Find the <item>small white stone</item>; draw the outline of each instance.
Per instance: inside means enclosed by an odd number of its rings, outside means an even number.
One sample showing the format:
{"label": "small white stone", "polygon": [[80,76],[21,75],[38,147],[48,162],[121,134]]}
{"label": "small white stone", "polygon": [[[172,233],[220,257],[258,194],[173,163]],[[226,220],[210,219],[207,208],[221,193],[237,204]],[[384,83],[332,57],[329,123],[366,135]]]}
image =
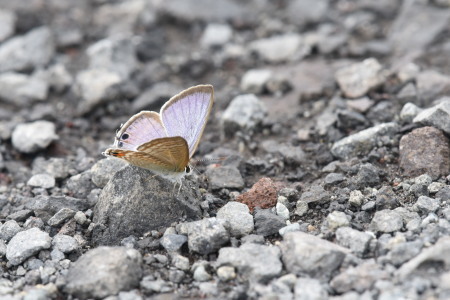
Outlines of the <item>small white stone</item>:
{"label": "small white stone", "polygon": [[289,218],[289,211],[285,205],[279,202],[276,205],[276,211],[278,216],[280,216],[286,220],[290,219]]}
{"label": "small white stone", "polygon": [[236,275],[234,267],[228,266],[222,266],[217,269],[217,274],[219,278],[219,280],[224,281],[228,281],[233,279],[237,276]]}
{"label": "small white stone", "polygon": [[46,189],[53,188],[55,185],[55,178],[52,176],[48,174],[38,174],[34,175],[28,180],[27,185],[35,187],[40,187]]}

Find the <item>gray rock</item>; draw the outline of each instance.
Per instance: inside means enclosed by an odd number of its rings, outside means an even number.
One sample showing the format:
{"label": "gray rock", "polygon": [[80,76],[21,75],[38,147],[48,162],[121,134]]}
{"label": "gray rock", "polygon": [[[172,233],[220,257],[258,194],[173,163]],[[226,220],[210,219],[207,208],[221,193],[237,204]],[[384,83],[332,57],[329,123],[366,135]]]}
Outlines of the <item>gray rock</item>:
{"label": "gray rock", "polygon": [[212,278],[211,274],[207,271],[208,263],[203,261],[199,262],[194,263],[193,268],[194,269],[193,276],[194,280],[200,282],[208,281]]}
{"label": "gray rock", "polygon": [[234,237],[241,237],[250,234],[254,230],[254,226],[253,217],[249,212],[248,206],[242,203],[231,201],[226,204],[218,210],[217,215],[217,219],[223,219],[228,221],[230,225],[230,235]]}
{"label": "gray rock", "polygon": [[50,248],[51,244],[51,239],[48,233],[44,232],[37,228],[33,228],[17,233],[9,242],[7,246],[6,257],[9,263],[14,266],[18,265],[25,261],[28,258],[36,254],[41,250]]}
{"label": "gray rock", "polygon": [[281,156],[287,164],[299,165],[308,161],[308,159],[306,155],[300,146],[294,146],[288,143],[281,143],[277,141],[269,139],[265,140],[261,143],[261,147],[267,152],[277,154]]}
{"label": "gray rock", "polygon": [[86,51],[89,61],[89,68],[95,70],[105,70],[119,75],[123,79],[128,79],[137,66],[137,61],[133,42],[129,39],[125,38],[108,38],[96,42],[88,47]]}
{"label": "gray rock", "polygon": [[296,207],[294,213],[296,215],[301,217],[305,215],[306,215],[307,211],[308,213],[309,208],[308,203],[302,200],[300,200],[296,202]]}
{"label": "gray rock", "polygon": [[195,21],[212,22],[223,22],[231,20],[238,20],[250,14],[249,10],[244,6],[238,4],[231,1],[223,0],[218,0],[214,2],[206,0],[174,0],[172,1],[165,1],[160,3],[157,7],[162,14],[166,14],[176,19],[180,20],[189,24]]}
{"label": "gray rock", "polygon": [[236,167],[230,166],[222,166],[215,168],[211,168],[206,171],[205,174],[208,179],[209,186],[214,190],[218,190],[223,188],[232,189],[236,189],[241,190],[244,186],[244,181],[239,171]]}
{"label": "gray rock", "polygon": [[164,281],[163,279],[154,280],[154,276],[150,275],[152,276],[148,276],[144,277],[140,283],[140,287],[144,292],[149,293],[167,293],[172,291],[173,289],[173,283]]}
{"label": "gray rock", "polygon": [[286,233],[291,232],[300,231],[301,229],[301,228],[299,223],[293,223],[281,228],[279,231],[280,236],[284,236]]}
{"label": "gray rock", "polygon": [[0,226],[0,239],[5,241],[7,242],[12,238],[19,232],[22,230],[19,224],[14,220],[9,220]]}
{"label": "gray rock", "polygon": [[38,174],[34,175],[28,180],[27,185],[35,187],[41,187],[45,189],[47,189],[55,187],[55,179],[52,175],[46,174]]}
{"label": "gray rock", "polygon": [[399,115],[401,121],[405,123],[411,123],[413,120],[422,110],[414,104],[409,102],[403,106],[401,111]]}
{"label": "gray rock", "polygon": [[284,235],[283,240],[280,245],[282,253],[282,260],[288,272],[296,274],[298,276],[307,276],[318,279],[323,278],[330,278],[333,272],[340,267],[345,257],[349,252],[349,250],[325,240],[299,231],[300,232],[291,232]]}
{"label": "gray rock", "polygon": [[107,98],[107,93],[110,88],[122,82],[120,75],[114,72],[102,69],[87,69],[80,72],[76,75],[75,92],[81,99],[78,108],[78,112],[82,114],[88,112]]}
{"label": "gray rock", "polygon": [[396,271],[396,277],[400,280],[405,280],[416,272],[420,272],[420,266],[424,265],[428,262],[432,263],[438,261],[446,268],[450,266],[450,258],[448,254],[450,250],[450,236],[444,236],[439,239],[435,244],[427,248],[425,248],[416,256],[407,262],[403,264],[401,268]]}
{"label": "gray rock", "polygon": [[8,72],[0,74],[0,98],[4,101],[13,104],[23,106],[29,105],[31,102],[47,100],[49,86],[47,82],[35,76],[30,76],[19,73]]}
{"label": "gray rock", "polygon": [[354,156],[361,155],[367,155],[374,147],[379,145],[380,142],[382,142],[381,138],[386,136],[391,137],[399,131],[399,125],[395,123],[391,122],[392,123],[383,123],[367,129],[361,131],[344,138],[334,143],[331,149],[331,153],[336,157],[340,159],[347,159]]}
{"label": "gray rock", "polygon": [[389,272],[381,269],[381,267],[372,260],[370,260],[355,267],[350,267],[342,272],[331,280],[330,285],[334,290],[341,294],[352,290],[356,290],[357,292],[361,293],[369,289],[374,285],[377,280],[386,280],[390,278]]}
{"label": "gray rock", "polygon": [[189,258],[186,257],[178,254],[174,254],[171,259],[172,261],[172,265],[176,268],[184,271],[188,271],[190,269],[190,265]]}
{"label": "gray rock", "polygon": [[180,224],[178,232],[186,232],[188,236],[188,245],[190,250],[202,254],[208,254],[217,251],[220,247],[228,242],[230,238],[228,231],[229,225],[227,221],[213,217],[192,222]]}
{"label": "gray rock", "polygon": [[356,207],[360,207],[362,205],[364,198],[364,196],[361,191],[357,190],[354,190],[350,192],[349,200],[348,200],[350,204]]}
{"label": "gray rock", "polygon": [[12,35],[14,34],[15,29],[15,25],[17,18],[16,19],[16,14],[12,11],[1,9],[0,12],[0,42],[2,42]]}
{"label": "gray rock", "polygon": [[398,56],[404,55],[408,53],[413,53],[420,50],[424,50],[429,44],[433,42],[438,35],[448,26],[449,15],[446,11],[439,8],[428,5],[424,3],[413,1],[406,1],[402,3],[400,11],[392,25],[388,34],[388,41],[390,42]]}
{"label": "gray rock", "polygon": [[75,211],[69,208],[62,208],[62,209],[58,211],[55,215],[50,218],[47,222],[50,226],[56,226],[60,225],[66,221],[71,218],[75,215]]}
{"label": "gray rock", "polygon": [[346,179],[344,175],[340,173],[330,173],[325,177],[324,182],[325,187],[330,187],[335,186],[340,183],[344,181]]}
{"label": "gray rock", "polygon": [[69,170],[71,166],[70,162],[62,158],[50,158],[47,160],[42,157],[38,157],[33,160],[32,169],[32,174],[38,174],[45,173],[50,175],[56,179],[66,179],[69,175]]}
{"label": "gray rock", "polygon": [[355,182],[361,189],[367,186],[375,186],[379,184],[380,182],[380,170],[376,167],[373,165],[369,163],[364,163],[366,164],[361,165],[358,172],[355,177],[354,180]]}
{"label": "gray rock", "polygon": [[279,202],[278,201],[275,208],[276,210],[276,214],[281,217],[285,220],[288,220],[290,216],[289,210],[288,209],[283,203]]}
{"label": "gray rock", "polygon": [[450,135],[450,97],[440,98],[441,102],[437,105],[432,107],[424,110],[417,114],[417,115],[413,120],[414,123],[416,123],[427,126],[431,126],[440,129]]}
{"label": "gray rock", "polygon": [[207,48],[210,47],[222,46],[229,42],[232,37],[233,32],[231,27],[227,24],[210,23],[206,27],[204,31],[200,40],[200,43],[202,46]]}
{"label": "gray rock", "polygon": [[111,179],[103,189],[96,204],[94,211],[94,222],[100,225],[93,232],[94,240],[99,244],[116,244],[129,235],[141,236],[148,231],[168,226],[172,223],[182,220],[191,220],[201,217],[201,212],[198,200],[198,188],[193,188],[190,181],[184,180],[179,193],[174,188],[174,183],[160,176],[156,176],[148,170],[132,166],[129,166],[118,171]]}
{"label": "gray rock", "polygon": [[23,222],[33,215],[33,211],[32,211],[28,209],[22,209],[8,215],[8,219],[10,219],[14,220],[18,222]]}
{"label": "gray rock", "polygon": [[429,106],[430,103],[440,96],[447,96],[450,89],[450,77],[433,70],[427,70],[419,73],[416,77],[416,83],[418,94],[418,106]]}
{"label": "gray rock", "polygon": [[385,79],[385,75],[383,73],[383,68],[375,58],[369,58],[359,63],[355,63],[349,66],[339,69],[335,74],[335,79],[344,93],[346,97],[353,98],[363,97],[367,92],[383,83]]}
{"label": "gray rock", "polygon": [[367,112],[374,104],[375,102],[368,97],[361,97],[361,98],[350,100],[350,99],[346,101],[347,107],[358,112],[363,113]]}
{"label": "gray rock", "polygon": [[12,134],[12,143],[15,149],[21,152],[26,153],[32,153],[45,148],[53,141],[59,138],[55,131],[55,127],[54,123],[47,121],[36,121],[31,123],[17,125]]}
{"label": "gray rock", "polygon": [[79,224],[82,225],[86,223],[87,219],[86,215],[81,211],[77,211],[74,216],[74,220]]}
{"label": "gray rock", "polygon": [[329,7],[329,1],[300,0],[289,1],[289,4],[286,10],[289,20],[294,24],[302,26],[312,23],[315,23],[320,21],[325,17]]}
{"label": "gray rock", "polygon": [[92,173],[89,171],[85,171],[85,172],[72,176],[68,179],[66,183],[66,187],[72,192],[74,197],[81,198],[87,198],[91,191],[96,188],[95,184],[92,181]]}
{"label": "gray rock", "polygon": [[334,211],[329,214],[328,215],[326,219],[328,224],[328,228],[331,230],[335,230],[339,228],[340,227],[349,226],[350,223],[349,218],[344,212],[336,211]]}
{"label": "gray rock", "polygon": [[247,243],[265,244],[265,240],[264,236],[255,234],[252,234],[245,236],[241,238],[241,242],[242,244]]}
{"label": "gray rock", "polygon": [[323,286],[321,284],[319,280],[310,278],[298,278],[295,283],[294,291],[296,300],[301,300],[324,299],[328,299],[328,294],[327,289]]}
{"label": "gray rock", "polygon": [[428,189],[429,193],[434,194],[438,192],[447,185],[443,184],[445,183],[439,182],[433,182],[428,185]]}
{"label": "gray rock", "polygon": [[160,240],[160,244],[165,248],[167,252],[172,252],[180,250],[181,247],[186,243],[188,239],[185,235],[173,234],[165,234],[162,236]]}
{"label": "gray rock", "polygon": [[267,83],[273,76],[271,71],[267,69],[251,69],[246,72],[242,77],[240,86],[242,91],[249,93],[259,94],[263,92]]}
{"label": "gray rock", "polygon": [[383,210],[377,211],[374,216],[372,220],[370,225],[373,231],[378,232],[386,233],[398,231],[402,229],[403,225],[403,221],[401,215],[395,211],[387,209]]}
{"label": "gray rock", "polygon": [[423,246],[423,242],[419,240],[415,240],[417,241],[406,242],[398,244],[393,245],[386,257],[387,260],[397,267],[410,260],[419,254]]}
{"label": "gray rock", "polygon": [[48,27],[39,27],[29,31],[26,35],[14,37],[3,43],[0,47],[0,72],[11,71],[22,71],[33,68],[46,66],[55,53],[55,47],[51,31]]}
{"label": "gray rock", "polygon": [[349,227],[341,227],[336,230],[336,239],[338,244],[344,247],[349,248],[352,252],[361,257],[368,251],[371,241],[374,237],[370,234],[353,229]]}
{"label": "gray rock", "polygon": [[281,62],[298,60],[309,54],[311,50],[309,46],[306,45],[303,39],[299,34],[289,33],[289,34],[274,36],[253,41],[249,45],[250,50],[257,53],[262,59],[270,63],[279,63]]}
{"label": "gray rock", "polygon": [[218,266],[230,265],[236,268],[238,272],[238,274],[247,280],[254,282],[267,282],[271,279],[280,275],[282,270],[282,264],[280,260],[280,251],[278,247],[261,245],[251,243],[247,243],[237,248],[227,247],[220,249],[218,258],[216,262]]}
{"label": "gray rock", "polygon": [[440,199],[435,199],[425,196],[420,196],[414,205],[414,208],[419,211],[425,214],[427,214],[431,212],[435,212],[439,209],[440,205]]}
{"label": "gray rock", "polygon": [[223,114],[221,120],[222,129],[225,136],[229,137],[233,136],[238,131],[250,131],[255,129],[260,124],[267,114],[267,110],[262,102],[253,94],[247,94],[243,95],[240,95],[234,98],[229,105]]}
{"label": "gray rock", "polygon": [[61,93],[68,89],[72,84],[74,79],[73,77],[66,68],[64,64],[58,63],[51,66],[46,70],[40,73],[36,76],[41,78],[50,85],[51,89],[57,92],[57,93]]}
{"label": "gray rock", "polygon": [[322,186],[318,185],[312,185],[302,193],[300,200],[306,203],[310,203],[315,202],[323,203],[330,202],[331,200],[331,196],[329,192],[325,190]]}
{"label": "gray rock", "polygon": [[119,159],[109,158],[99,160],[96,164],[92,166],[90,171],[92,176],[91,178],[93,183],[99,188],[103,188],[114,175],[117,171],[123,168],[128,165],[125,161]]}
{"label": "gray rock", "polygon": [[53,237],[52,243],[53,247],[59,250],[64,253],[69,253],[77,250],[81,247],[80,246],[76,239],[70,236],[62,234],[58,234]]}
{"label": "gray rock", "polygon": [[32,199],[26,203],[26,207],[34,211],[35,216],[42,219],[45,223],[55,214],[59,211],[64,208],[68,208],[76,211],[81,210],[83,211],[89,208],[89,204],[87,200],[84,200],[66,196],[44,196],[40,195]]}
{"label": "gray rock", "polygon": [[279,230],[285,226],[286,226],[286,222],[284,218],[277,215],[271,212],[270,209],[257,209],[254,218],[256,231],[257,235],[268,236],[278,233]]}
{"label": "gray rock", "polygon": [[89,251],[82,256],[70,267],[65,279],[67,284],[64,288],[65,292],[79,298],[102,298],[119,293],[120,291],[127,290],[137,287],[142,276],[142,268],[141,270],[142,259],[141,255],[137,250],[120,247],[100,247]]}
{"label": "gray rock", "polygon": [[183,89],[179,86],[168,82],[160,82],[153,85],[142,93],[132,103],[132,111],[136,111],[135,112],[146,109],[159,106],[173,96],[179,93]]}
{"label": "gray rock", "polygon": [[[396,98],[402,103],[417,103],[418,97],[417,89],[413,83],[409,83],[403,87],[397,94]],[[414,110],[410,110],[407,112],[412,113],[413,111]],[[408,120],[404,120],[405,123]],[[409,114],[404,114],[407,115]]]}

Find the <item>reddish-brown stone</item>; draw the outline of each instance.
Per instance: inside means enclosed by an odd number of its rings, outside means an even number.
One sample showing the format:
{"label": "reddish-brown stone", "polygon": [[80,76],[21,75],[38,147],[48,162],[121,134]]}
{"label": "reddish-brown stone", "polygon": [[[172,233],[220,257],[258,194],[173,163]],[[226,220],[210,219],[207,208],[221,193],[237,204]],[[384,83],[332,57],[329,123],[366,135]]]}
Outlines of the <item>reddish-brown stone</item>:
{"label": "reddish-brown stone", "polygon": [[236,200],[237,201],[247,205],[252,213],[255,207],[266,208],[274,207],[277,202],[277,193],[280,188],[274,181],[269,178],[262,178],[254,184],[250,190],[238,196]]}
{"label": "reddish-brown stone", "polygon": [[417,176],[425,173],[436,179],[441,176],[446,176],[449,174],[450,166],[450,155],[449,140],[442,131],[432,127],[424,127],[413,130],[411,133],[405,135],[401,138],[399,147],[400,153],[400,167],[406,176]]}

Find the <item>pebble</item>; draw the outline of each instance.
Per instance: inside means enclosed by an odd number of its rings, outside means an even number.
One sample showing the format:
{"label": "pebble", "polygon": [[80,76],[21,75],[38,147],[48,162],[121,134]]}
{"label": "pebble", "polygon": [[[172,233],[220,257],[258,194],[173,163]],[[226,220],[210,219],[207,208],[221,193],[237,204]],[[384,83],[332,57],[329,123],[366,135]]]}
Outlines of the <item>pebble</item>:
{"label": "pebble", "polygon": [[311,278],[298,278],[295,283],[294,291],[295,299],[301,300],[314,299],[328,299],[328,294],[327,289],[321,284],[319,280]]}
{"label": "pebble", "polygon": [[404,263],[410,260],[414,257],[418,255],[422,249],[423,245],[423,242],[419,240],[415,241],[402,243],[393,245],[386,258],[395,266],[398,267]]}
{"label": "pebble", "polygon": [[325,187],[328,187],[335,186],[340,183],[344,181],[346,179],[344,175],[340,173],[329,173],[324,179],[324,183]]}
{"label": "pebble", "polygon": [[162,246],[169,252],[179,251],[183,245],[187,242],[188,238],[184,235],[174,234],[169,234],[171,233],[167,234],[164,234],[162,238],[161,236],[160,242],[161,246]]}
{"label": "pebble", "polygon": [[52,176],[56,179],[64,179],[69,176],[70,162],[62,158],[57,158],[51,157],[53,158],[46,159],[42,157],[38,157],[33,160],[32,166],[32,170],[33,174],[44,174],[42,173],[48,174]]}
{"label": "pebble", "polygon": [[63,209],[70,209],[74,211],[83,210],[87,210],[90,204],[84,199],[79,199],[67,196],[45,196],[41,195],[34,198],[27,203],[26,207],[34,212],[35,216],[41,219],[46,222],[52,217],[59,211]]}
{"label": "pebble", "polygon": [[372,229],[376,232],[380,232],[385,233],[393,232],[401,230],[403,226],[403,221],[401,215],[395,211],[387,209],[383,210],[377,211],[374,216],[372,220],[370,225]]}
{"label": "pebble", "polygon": [[381,142],[381,138],[384,136],[392,137],[398,132],[399,128],[398,124],[392,122],[390,123],[385,123],[379,124],[346,137],[334,143],[331,149],[331,153],[337,158],[342,159],[348,159],[348,158],[360,155],[367,155],[375,146],[379,146],[379,142]]}
{"label": "pebble", "polygon": [[62,234],[58,234],[53,237],[52,244],[54,248],[59,250],[64,253],[70,253],[75,251],[79,249],[80,247],[76,239],[70,236]]}
{"label": "pebble", "polygon": [[87,222],[87,218],[85,214],[81,211],[77,211],[74,216],[75,221],[79,224],[82,225],[83,225]]}
{"label": "pebble", "polygon": [[412,83],[408,83],[397,93],[396,98],[402,103],[409,104],[408,107],[404,107],[400,113],[400,119],[405,123],[411,123],[413,118],[422,110],[413,104],[417,102],[418,94],[415,85]]}
{"label": "pebble", "polygon": [[321,185],[312,185],[302,193],[300,200],[306,203],[315,203],[313,202],[324,203],[329,202],[331,197],[330,193],[324,189]]}
{"label": "pebble", "polygon": [[420,196],[414,205],[414,208],[418,211],[424,214],[427,214],[431,212],[436,212],[440,207],[440,199],[435,199],[425,196]]}
{"label": "pebble", "polygon": [[278,233],[278,231],[286,225],[286,222],[284,218],[273,213],[268,209],[257,209],[254,218],[255,222],[256,234],[264,236],[269,236]]}
{"label": "pebble", "polygon": [[443,188],[446,186],[444,183],[438,182],[432,182],[432,183],[428,185],[428,189],[429,193],[433,194],[437,193]]}
{"label": "pebble", "polygon": [[300,224],[298,223],[293,223],[279,229],[279,232],[280,236],[284,236],[286,233],[291,232],[300,231],[301,229]]}
{"label": "pebble", "polygon": [[311,49],[305,45],[303,39],[300,35],[291,33],[289,34],[274,36],[253,41],[249,45],[249,49],[254,52],[258,54],[262,59],[270,63],[278,63],[288,61],[292,61],[300,59],[306,55],[310,53]]}
{"label": "pebble", "polygon": [[28,180],[27,185],[35,187],[41,187],[45,189],[47,189],[55,187],[56,182],[54,177],[51,175],[47,174],[43,173],[45,174],[38,174],[34,175]]}
{"label": "pebble", "polygon": [[368,251],[371,242],[374,238],[374,236],[365,232],[362,232],[352,228],[348,227],[341,227],[336,230],[336,239],[338,244],[344,247],[349,248],[352,252],[361,257]]}
{"label": "pebble", "polygon": [[281,274],[282,268],[282,264],[280,260],[280,251],[278,247],[261,245],[250,243],[242,244],[239,248],[225,247],[220,249],[218,258],[217,259],[217,265],[220,267],[225,265],[234,267],[239,275],[248,280],[266,282],[275,277]]}
{"label": "pebble", "polygon": [[333,231],[340,227],[349,226],[350,222],[347,216],[344,212],[336,211],[334,211],[329,214],[328,215],[326,219],[328,224],[328,228]]}
{"label": "pebble", "polygon": [[406,176],[417,176],[425,173],[430,175],[433,179],[437,179],[438,177],[447,175],[450,169],[450,150],[448,146],[449,140],[440,130],[433,127],[424,127],[415,129],[411,132],[403,136],[400,140],[399,148],[400,160],[399,164],[401,168]]}
{"label": "pebble", "polygon": [[60,225],[66,221],[71,218],[75,215],[75,211],[69,208],[62,208],[62,209],[58,211],[55,215],[50,218],[47,222],[50,226],[56,226]]}
{"label": "pebble", "polygon": [[175,254],[171,256],[172,264],[175,268],[185,271],[188,271],[190,268],[189,258],[183,256],[179,254]]}
{"label": "pebble", "polygon": [[17,125],[12,134],[12,143],[15,149],[21,152],[26,153],[32,153],[37,151],[43,149],[47,148],[51,142],[59,138],[55,131],[55,124],[51,122],[41,120],[43,121],[36,121],[31,123],[21,124]]}
{"label": "pebble", "polygon": [[409,102],[405,104],[400,112],[399,116],[401,121],[404,123],[409,123],[413,122],[413,120],[422,110],[414,104]]}
{"label": "pebble", "polygon": [[246,72],[243,76],[241,80],[241,84],[240,86],[242,91],[249,93],[260,94],[264,91],[266,85],[273,75],[271,71],[267,69],[251,69]]}
{"label": "pebble", "polygon": [[[65,278],[67,283],[64,287],[65,292],[79,298],[104,298],[111,295],[115,295],[121,291],[125,291],[137,286],[142,276],[142,258],[140,253],[136,250],[123,247],[98,247],[87,252],[80,257],[76,262],[71,265]],[[102,269],[102,273],[97,271]]]}
{"label": "pebble", "polygon": [[289,211],[287,207],[283,204],[279,202],[276,205],[276,214],[284,219],[284,220],[288,220],[289,218]]}
{"label": "pebble", "polygon": [[216,272],[218,277],[220,281],[225,282],[233,279],[237,277],[236,276],[235,268],[231,266],[222,266],[218,268]]}
{"label": "pebble", "polygon": [[245,95],[240,95],[234,98],[224,112],[221,118],[222,131],[226,137],[232,137],[236,132],[245,130],[248,131],[254,130],[264,119],[267,113],[267,109],[260,99],[259,99],[253,94],[243,94]]}
{"label": "pebble", "polygon": [[219,166],[221,167],[212,168],[208,169],[205,173],[206,177],[208,178],[208,182],[212,190],[217,190],[225,188],[230,189],[236,189],[240,190],[240,189],[244,188],[244,181],[238,168],[231,166]]}
{"label": "pebble", "polygon": [[27,230],[19,232],[10,240],[7,246],[6,256],[8,263],[14,266],[18,265],[25,261],[28,258],[36,254],[41,250],[50,248],[52,239],[50,237],[48,233],[44,232],[37,228],[32,228]]}
{"label": "pebble", "polygon": [[287,164],[302,165],[300,164],[305,163],[309,160],[308,159],[305,153],[300,146],[294,146],[289,143],[281,143],[275,140],[267,139],[261,143],[261,148],[265,151],[269,153],[273,153],[281,156]]}
{"label": "pebble", "polygon": [[18,223],[17,224],[16,220],[8,220],[0,226],[0,239],[5,241],[7,242],[12,238],[19,232],[22,230],[22,229]]}
{"label": "pebble", "polygon": [[229,226],[228,221],[221,219],[213,217],[213,218],[202,219],[202,220],[181,224],[182,231],[186,231],[188,238],[188,245],[190,250],[196,252],[200,254],[208,254],[217,251],[223,245],[229,242],[230,237],[227,229]]}
{"label": "pebble", "polygon": [[250,214],[248,206],[242,203],[231,201],[226,204],[218,210],[217,215],[217,219],[223,219],[228,221],[230,225],[230,235],[234,237],[241,237],[250,234],[254,229],[254,225],[253,216]]}
{"label": "pebble", "polygon": [[349,200],[348,200],[350,204],[356,207],[360,207],[362,205],[364,198],[364,196],[361,191],[357,190],[354,190],[350,192]]}
{"label": "pebble", "polygon": [[201,263],[197,262],[193,264],[195,265],[196,264],[199,266],[196,266],[194,270],[193,275],[194,280],[199,282],[203,282],[211,280],[212,276],[211,275],[207,270],[207,263]]}
{"label": "pebble", "polygon": [[294,212],[294,214],[301,217],[307,214],[307,213],[309,209],[308,203],[304,201],[300,200],[296,202],[296,208]]}
{"label": "pebble", "polygon": [[204,31],[200,40],[200,44],[204,47],[208,48],[209,47],[215,47],[222,46],[228,43],[231,39],[233,34],[233,29],[227,24],[211,23],[206,26]]}
{"label": "pebble", "polygon": [[19,73],[7,72],[0,75],[0,96],[4,102],[8,102],[15,105],[26,106],[33,102],[42,101],[46,100],[48,96],[49,86],[47,82],[36,76],[31,76]]}
{"label": "pebble", "polygon": [[450,97],[445,97],[440,99],[439,98],[440,103],[439,104],[424,110],[420,111],[417,115],[413,120],[413,122],[422,125],[427,126],[431,126],[441,130],[450,135]]}
{"label": "pebble", "polygon": [[346,97],[353,98],[358,98],[366,95],[367,92],[383,83],[385,79],[383,72],[383,68],[375,58],[368,58],[361,62],[352,64],[346,67],[339,69],[335,74],[335,79]]}

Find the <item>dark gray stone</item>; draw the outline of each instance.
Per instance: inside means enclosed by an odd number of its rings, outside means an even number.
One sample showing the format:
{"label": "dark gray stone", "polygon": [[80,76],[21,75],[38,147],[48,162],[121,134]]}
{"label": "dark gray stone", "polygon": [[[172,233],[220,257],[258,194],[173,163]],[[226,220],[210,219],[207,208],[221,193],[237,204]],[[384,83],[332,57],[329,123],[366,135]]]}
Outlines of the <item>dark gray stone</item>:
{"label": "dark gray stone", "polygon": [[122,239],[131,235],[140,236],[149,231],[168,226],[174,222],[196,219],[201,217],[201,212],[198,200],[198,188],[192,188],[190,180],[184,180],[180,191],[174,188],[174,183],[159,176],[155,176],[151,171],[133,166],[129,166],[117,171],[102,191],[94,210],[94,222],[98,224],[93,233],[93,240],[98,244],[118,244]]}
{"label": "dark gray stone", "polygon": [[142,259],[141,255],[137,250],[120,247],[100,247],[89,251],[82,256],[70,267],[66,277],[67,284],[64,288],[65,292],[76,297],[84,299],[89,298],[103,298],[111,295],[115,295],[121,291],[128,290],[137,287],[142,276]]}
{"label": "dark gray stone", "polygon": [[222,167],[212,168],[208,169],[205,173],[208,179],[209,186],[214,190],[218,190],[223,188],[232,189],[242,189],[244,186],[244,181],[239,171],[236,167],[230,166],[220,166]]}
{"label": "dark gray stone", "polygon": [[329,186],[327,187],[335,186],[342,182],[346,179],[344,175],[340,173],[328,173],[324,180],[325,187]]}
{"label": "dark gray stone", "polygon": [[369,186],[374,186],[380,183],[380,178],[379,174],[380,172],[377,167],[369,163],[368,163],[361,165],[361,166],[355,178],[355,181],[358,186],[362,188]]}
{"label": "dark gray stone", "polygon": [[378,190],[376,197],[376,206],[378,210],[385,209],[393,209],[400,205],[399,204],[398,198],[390,186],[384,186]]}
{"label": "dark gray stone", "polygon": [[47,222],[50,226],[56,226],[60,225],[66,221],[67,220],[71,218],[75,215],[75,211],[71,209],[67,208],[62,208],[62,209],[58,211],[55,215],[50,218]]}
{"label": "dark gray stone", "polygon": [[66,196],[37,196],[26,203],[26,207],[34,211],[36,217],[40,218],[46,222],[55,214],[59,211],[64,208],[68,208],[77,211],[83,211],[89,208],[89,204],[87,200],[84,200]]}
{"label": "dark gray stone", "polygon": [[247,280],[254,282],[267,282],[271,279],[281,274],[282,268],[282,264],[280,260],[280,251],[278,247],[272,246],[260,245],[252,243],[247,243],[237,248],[227,247],[221,248],[216,262],[218,266],[229,265],[235,267],[240,275]]}
{"label": "dark gray stone", "polygon": [[119,159],[109,158],[99,160],[96,164],[92,166],[90,171],[92,175],[91,179],[94,184],[99,188],[103,188],[114,175],[117,171],[124,167],[128,165],[125,161]]}
{"label": "dark gray stone", "polygon": [[322,186],[318,185],[312,185],[306,190],[302,193],[300,200],[306,203],[318,202],[320,203],[324,202],[324,203],[332,201],[331,200],[331,196],[329,192],[325,190]]}
{"label": "dark gray stone", "polygon": [[51,244],[51,239],[48,233],[44,232],[37,228],[32,228],[27,230],[17,233],[9,242],[7,246],[6,257],[9,263],[14,266],[20,264],[28,258],[36,254],[41,250],[50,248]]}
{"label": "dark gray stone", "polygon": [[208,254],[217,251],[220,247],[228,242],[230,238],[228,231],[229,227],[228,221],[214,217],[212,218],[204,219],[192,222],[180,224],[177,228],[179,232],[186,233],[188,236],[188,245],[190,250],[202,254]]}
{"label": "dark gray stone", "polygon": [[322,279],[330,278],[333,272],[339,268],[344,260],[345,256],[349,253],[349,250],[330,242],[314,236],[301,232],[291,232],[284,235],[283,240],[280,245],[282,253],[282,259],[288,272],[294,273],[298,276],[308,276],[313,278]]}
{"label": "dark gray stone", "polygon": [[284,218],[273,213],[268,209],[257,209],[254,218],[256,231],[257,235],[268,236],[278,233],[280,229],[286,226],[286,222]]}

